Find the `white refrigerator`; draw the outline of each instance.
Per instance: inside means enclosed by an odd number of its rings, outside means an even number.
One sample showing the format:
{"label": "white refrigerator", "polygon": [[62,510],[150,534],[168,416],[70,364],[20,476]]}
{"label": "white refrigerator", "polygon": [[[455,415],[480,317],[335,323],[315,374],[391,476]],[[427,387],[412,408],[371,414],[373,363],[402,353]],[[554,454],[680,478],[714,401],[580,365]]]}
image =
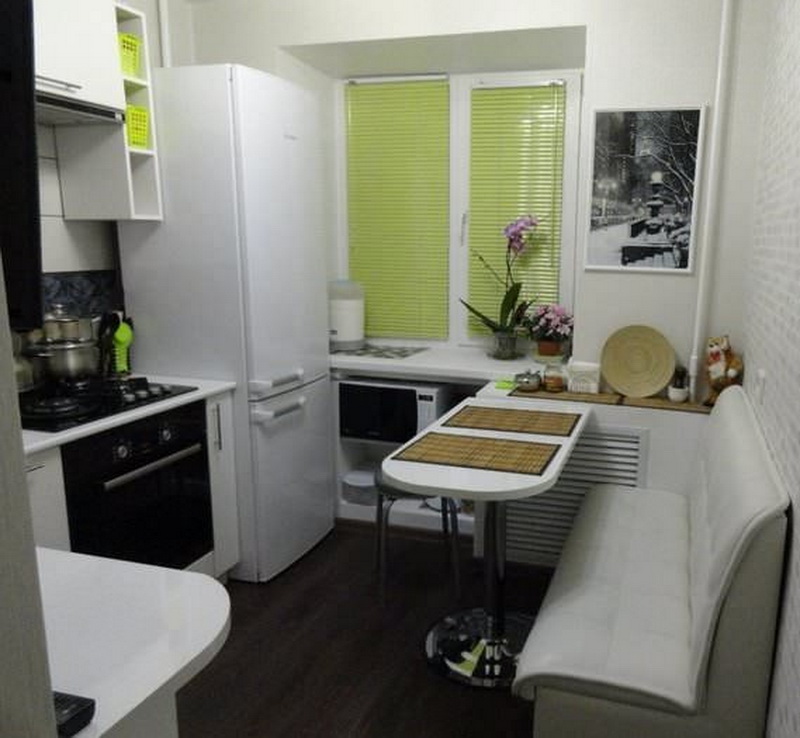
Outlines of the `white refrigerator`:
{"label": "white refrigerator", "polygon": [[332,415],[328,360],[326,253],[329,235],[324,227],[319,110],[314,95],[272,75],[234,64],[156,69],[153,79],[165,215],[162,223],[125,222],[118,225],[121,266],[127,309],[136,324],[131,366],[136,373],[235,380],[234,407],[235,447],[241,557],[231,576],[249,581],[266,581],[282,571],[322,539],[333,526],[334,504]]}

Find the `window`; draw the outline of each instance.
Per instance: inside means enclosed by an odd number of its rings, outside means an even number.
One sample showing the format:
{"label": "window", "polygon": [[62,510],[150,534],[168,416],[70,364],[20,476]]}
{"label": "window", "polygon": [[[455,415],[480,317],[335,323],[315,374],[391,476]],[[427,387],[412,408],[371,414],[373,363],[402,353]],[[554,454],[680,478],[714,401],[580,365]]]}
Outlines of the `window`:
{"label": "window", "polygon": [[[488,264],[497,275],[504,276],[506,243],[501,231],[504,225],[522,215],[534,214],[539,220],[533,247],[520,257],[515,267],[515,277],[523,282],[521,298],[541,302],[557,302],[559,298],[559,262],[561,238],[561,210],[565,95],[563,84],[553,83],[539,86],[484,88],[473,89],[471,93],[469,195],[469,261],[468,302],[486,314],[494,317],[505,289],[484,264]],[[471,332],[485,333],[487,329],[471,316]]]}
{"label": "window", "polygon": [[347,141],[347,180],[350,277],[365,286],[366,335],[385,337],[446,338],[448,329],[449,171],[449,92],[446,80],[349,84],[346,89]]}
{"label": "window", "polygon": [[571,304],[574,250],[580,77],[577,73],[458,75],[448,79],[348,83],[345,88],[348,245],[349,275],[366,286],[367,335],[377,337],[448,339],[453,343],[471,342],[485,329],[470,321],[459,297],[494,315],[503,289],[478,260],[478,253],[502,275],[506,250],[501,228],[518,216],[531,213],[540,218],[535,247],[515,269],[526,297]]}

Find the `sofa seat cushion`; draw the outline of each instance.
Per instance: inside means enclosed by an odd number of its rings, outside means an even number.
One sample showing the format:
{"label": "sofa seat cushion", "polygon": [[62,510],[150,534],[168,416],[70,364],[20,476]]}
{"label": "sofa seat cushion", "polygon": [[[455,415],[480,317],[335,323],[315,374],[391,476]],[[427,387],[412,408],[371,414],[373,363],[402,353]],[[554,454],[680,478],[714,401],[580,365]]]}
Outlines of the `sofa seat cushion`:
{"label": "sofa seat cushion", "polygon": [[690,672],[691,615],[690,611],[688,503],[684,496],[675,492],[598,484],[586,496],[534,626],[519,659],[514,692],[533,700],[536,686],[548,686],[675,711],[691,711],[696,707],[695,681]]}

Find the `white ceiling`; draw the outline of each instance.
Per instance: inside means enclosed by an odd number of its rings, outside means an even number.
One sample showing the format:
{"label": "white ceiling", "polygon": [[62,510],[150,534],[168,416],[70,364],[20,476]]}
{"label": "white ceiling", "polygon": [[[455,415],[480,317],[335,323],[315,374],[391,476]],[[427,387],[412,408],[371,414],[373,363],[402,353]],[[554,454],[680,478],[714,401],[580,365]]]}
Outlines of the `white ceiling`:
{"label": "white ceiling", "polygon": [[543,70],[552,69],[579,69],[584,67],[586,29],[582,26],[451,35],[362,41],[283,47],[294,57],[333,78],[441,73],[458,73]]}

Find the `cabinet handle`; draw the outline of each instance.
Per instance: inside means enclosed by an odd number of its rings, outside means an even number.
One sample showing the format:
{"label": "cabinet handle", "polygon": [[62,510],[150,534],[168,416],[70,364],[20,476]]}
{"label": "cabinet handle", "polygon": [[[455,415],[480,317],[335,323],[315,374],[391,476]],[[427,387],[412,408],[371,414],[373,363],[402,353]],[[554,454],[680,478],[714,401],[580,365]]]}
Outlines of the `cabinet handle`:
{"label": "cabinet handle", "polygon": [[46,466],[43,462],[39,464],[37,464],[25,467],[25,472],[26,474],[34,472],[42,469]]}
{"label": "cabinet handle", "polygon": [[273,410],[255,410],[251,411],[251,417],[253,422],[257,424],[264,424],[272,421],[289,414],[300,411],[306,403],[306,398],[302,395],[298,400]]}
{"label": "cabinet handle", "polygon": [[223,447],[222,437],[221,418],[221,408],[219,403],[215,403],[214,409],[216,432],[215,446],[218,451],[222,451]]}
{"label": "cabinet handle", "polygon": [[76,92],[83,89],[83,85],[55,78],[37,74],[35,75],[36,81],[49,86],[64,90],[68,92]]}

